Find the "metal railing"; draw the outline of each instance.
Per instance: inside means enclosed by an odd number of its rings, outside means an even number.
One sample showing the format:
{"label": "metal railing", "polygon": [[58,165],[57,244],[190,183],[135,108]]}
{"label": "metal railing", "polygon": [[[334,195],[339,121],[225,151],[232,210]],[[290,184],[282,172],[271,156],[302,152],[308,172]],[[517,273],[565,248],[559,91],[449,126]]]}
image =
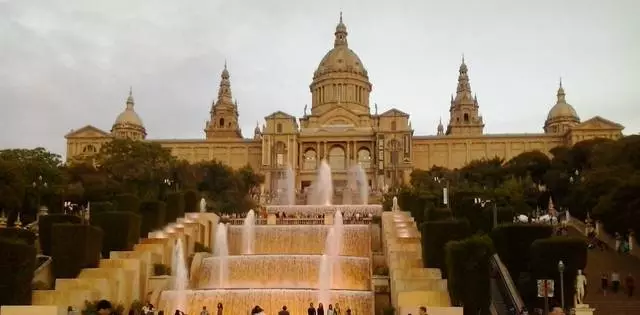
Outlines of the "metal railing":
{"label": "metal railing", "polygon": [[503,287],[507,300],[504,301],[508,303],[517,311],[522,310],[525,305],[506,267],[503,263],[498,255],[494,254],[491,258],[492,269],[495,270],[498,277],[499,282]]}
{"label": "metal railing", "polygon": [[[276,225],[325,225],[325,218],[277,218],[275,222]],[[347,225],[358,224],[371,224],[373,218],[365,217],[359,218],[343,218],[343,224]],[[229,225],[244,225],[244,218],[228,218]],[[255,225],[267,225],[267,219],[263,218],[257,218]]]}

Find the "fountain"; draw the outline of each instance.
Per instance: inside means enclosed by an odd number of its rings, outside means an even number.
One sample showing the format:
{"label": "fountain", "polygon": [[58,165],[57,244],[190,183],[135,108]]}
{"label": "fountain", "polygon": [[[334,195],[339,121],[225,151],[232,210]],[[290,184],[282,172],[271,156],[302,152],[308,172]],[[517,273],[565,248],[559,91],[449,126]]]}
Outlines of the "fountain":
{"label": "fountain", "polygon": [[357,164],[352,167],[351,175],[355,177],[355,182],[357,190],[359,194],[359,200],[360,204],[364,205],[368,205],[369,189],[369,185],[366,173],[360,164]]}
{"label": "fountain", "polygon": [[331,169],[329,165],[326,160],[322,160],[322,161],[318,170],[316,182],[314,184],[312,193],[311,204],[329,206],[332,204],[333,194],[333,185],[332,178]]}
{"label": "fountain", "polygon": [[285,170],[284,177],[280,182],[282,185],[280,194],[279,199],[281,205],[295,205],[295,176],[293,170],[291,166],[287,166]]}
{"label": "fountain", "polygon": [[227,225],[223,223],[219,223],[216,232],[216,238],[214,248],[214,257],[219,260],[219,265],[218,274],[217,281],[218,279],[217,288],[223,288],[227,282],[228,276],[228,258],[229,254],[227,234]]}
{"label": "fountain", "polygon": [[176,301],[176,308],[180,310],[184,310],[186,306],[186,294],[185,292],[188,288],[188,283],[189,279],[185,259],[183,242],[181,238],[178,238],[175,245],[173,250],[172,263],[172,267],[171,271],[173,275],[173,282],[172,287],[178,294]]}
{"label": "fountain", "polygon": [[246,255],[250,255],[254,254],[255,229],[255,225],[256,217],[255,213],[252,208],[247,214],[246,218],[244,219],[243,226],[242,234],[243,248],[242,254]]}
{"label": "fountain", "polygon": [[333,279],[338,278],[342,278],[342,274],[340,268],[340,264],[336,263],[342,251],[344,229],[342,213],[338,210],[335,214],[334,219],[334,224],[330,229],[325,242],[325,252],[322,256],[318,279],[319,279],[319,284],[318,301],[325,304],[330,304],[330,291],[333,286]]}

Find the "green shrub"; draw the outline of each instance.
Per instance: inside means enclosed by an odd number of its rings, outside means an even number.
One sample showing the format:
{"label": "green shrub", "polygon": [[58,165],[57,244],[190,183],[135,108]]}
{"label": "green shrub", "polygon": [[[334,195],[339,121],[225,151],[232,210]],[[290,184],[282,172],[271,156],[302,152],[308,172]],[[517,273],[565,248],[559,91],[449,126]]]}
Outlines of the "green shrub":
{"label": "green shrub", "polygon": [[52,225],[52,247],[53,271],[55,278],[75,278],[83,268],[94,268],[98,266],[100,257],[100,244],[103,238],[103,233],[101,229],[88,225],[61,223]]}
{"label": "green shrub", "polygon": [[452,214],[451,209],[438,207],[439,208],[433,207],[426,207],[424,215],[425,221],[437,221],[448,220],[452,219]]}
{"label": "green shrub", "polygon": [[556,296],[554,298],[558,299],[560,295],[560,283],[558,267],[559,261],[563,261],[565,268],[563,275],[565,303],[569,307],[573,307],[573,297],[575,293],[574,281],[578,270],[584,270],[587,264],[587,245],[585,239],[570,237],[550,237],[552,238],[536,240],[532,245],[530,249],[532,258],[531,265],[531,270],[535,279],[554,279]]}
{"label": "green shrub", "polygon": [[115,212],[107,212],[99,214],[96,214],[91,224],[99,227],[104,231],[104,236],[102,244],[102,253],[103,257],[109,257],[109,253],[112,251],[125,251],[132,250],[134,245],[140,241],[141,219],[140,215],[126,211],[117,211]]}
{"label": "green shrub", "polygon": [[42,216],[38,220],[38,225],[40,248],[43,254],[49,256],[51,255],[52,247],[52,224],[63,223],[81,224],[82,219],[78,217],[73,215],[61,214],[51,214]]}
{"label": "green shrub", "polygon": [[117,209],[117,204],[113,202],[107,201],[101,201],[97,202],[91,202],[90,205],[90,215],[107,212],[116,211]]}
{"label": "green shrub", "polygon": [[141,203],[140,208],[140,214],[142,219],[141,224],[140,232],[141,237],[147,237],[148,233],[164,227],[166,223],[165,224],[166,212],[165,203],[161,201],[155,200],[150,201],[145,201]]}
{"label": "green shrub", "polygon": [[490,266],[490,258],[494,252],[491,239],[484,234],[483,236],[475,236],[462,240],[449,242],[446,246],[446,261],[448,280],[448,286],[453,304],[457,306],[464,306],[464,315],[489,314],[489,308],[491,301],[490,278],[491,267]]}
{"label": "green shrub", "polygon": [[465,220],[446,220],[444,221],[439,221],[425,222],[420,225],[422,237],[422,246],[424,267],[429,268],[439,268],[446,272],[445,265],[445,257],[444,246],[450,241],[457,241],[468,237],[472,234],[469,222]]}
{"label": "green shrub", "polygon": [[188,190],[184,192],[184,210],[186,213],[195,212],[200,212],[199,206],[200,196],[198,192],[194,190]]}
{"label": "green shrub", "polygon": [[530,255],[530,248],[534,241],[541,239],[545,239],[549,237],[553,234],[553,227],[545,224],[513,223],[499,226],[490,233],[495,249],[508,270],[513,279],[518,279],[521,272],[525,272],[529,270]]}
{"label": "green shrub", "polygon": [[140,199],[136,195],[130,194],[124,193],[126,194],[120,194],[115,196],[115,200],[117,204],[117,211],[126,211],[135,213],[139,213],[140,203]]}
{"label": "green shrub", "polygon": [[35,245],[36,237],[35,233],[25,229],[18,228],[12,227],[6,228],[0,228],[0,238],[19,239],[32,246]]}
{"label": "green shrub", "polygon": [[184,217],[184,199],[181,192],[173,192],[168,194],[167,193],[166,210],[166,223],[172,223],[177,221],[177,218]]}
{"label": "green shrub", "polygon": [[30,305],[32,293],[31,284],[36,266],[36,251],[35,247],[27,244],[20,239],[10,239],[0,237],[0,305]]}

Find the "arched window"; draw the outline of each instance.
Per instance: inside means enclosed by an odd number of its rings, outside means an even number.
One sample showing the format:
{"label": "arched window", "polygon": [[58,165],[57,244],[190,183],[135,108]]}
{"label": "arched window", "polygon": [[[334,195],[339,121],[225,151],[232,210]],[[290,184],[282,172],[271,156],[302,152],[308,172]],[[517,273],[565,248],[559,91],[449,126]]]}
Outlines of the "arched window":
{"label": "arched window", "polygon": [[391,131],[395,131],[397,130],[397,126],[396,121],[392,121],[391,124]]}
{"label": "arched window", "polygon": [[399,141],[395,140],[391,140],[388,145],[390,152],[390,160],[393,165],[398,165],[399,163],[399,157],[402,148]]}
{"label": "arched window", "polygon": [[276,132],[278,133],[282,133],[283,131],[283,127],[281,123],[277,123],[276,128]]}
{"label": "arched window", "polygon": [[468,124],[469,120],[469,115],[468,113],[464,113],[463,118],[464,122],[467,122]]}
{"label": "arched window", "polygon": [[332,169],[345,169],[346,163],[346,157],[345,150],[340,146],[335,146],[330,149],[329,154],[329,164]]}
{"label": "arched window", "polygon": [[224,122],[225,122],[224,118],[220,118],[219,121],[219,126],[223,128],[224,128]]}
{"label": "arched window", "polygon": [[317,165],[317,154],[315,150],[313,149],[309,149],[307,150],[306,150],[303,156],[304,161],[303,162],[303,169],[307,170],[311,170],[316,169]]}
{"label": "arched window", "polygon": [[358,164],[360,164],[362,168],[366,169],[371,167],[371,163],[372,157],[371,159],[371,154],[368,148],[363,147],[359,149],[357,154]]}
{"label": "arched window", "polygon": [[284,142],[278,141],[276,144],[275,148],[276,158],[276,165],[279,166],[284,166],[286,161],[285,162],[286,152],[287,154],[286,146]]}

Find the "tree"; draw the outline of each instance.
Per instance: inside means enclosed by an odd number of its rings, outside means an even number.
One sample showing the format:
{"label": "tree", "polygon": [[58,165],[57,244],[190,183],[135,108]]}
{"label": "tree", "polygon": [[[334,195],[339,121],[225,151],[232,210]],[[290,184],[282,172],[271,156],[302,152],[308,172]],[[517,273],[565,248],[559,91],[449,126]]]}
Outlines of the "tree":
{"label": "tree", "polygon": [[536,150],[522,153],[514,157],[505,164],[506,172],[518,178],[523,179],[529,176],[534,183],[540,184],[543,182],[544,176],[551,166],[551,161],[548,156],[540,151]]}
{"label": "tree", "polygon": [[160,188],[164,181],[170,177],[170,169],[175,160],[170,151],[162,147],[157,143],[118,139],[115,139],[104,145],[101,149],[97,157],[97,162],[101,169],[105,171],[111,178],[121,183],[128,192],[134,193],[144,199],[156,198],[159,194]]}
{"label": "tree", "polygon": [[210,200],[213,204],[213,208],[224,213],[228,213],[245,212],[256,206],[255,202],[251,197],[251,192],[257,189],[264,180],[263,176],[254,172],[249,166],[247,166],[235,171],[230,167],[218,161],[214,161],[206,164],[202,164],[204,174],[202,182],[198,186],[199,190],[205,192]]}
{"label": "tree", "polygon": [[19,164],[15,161],[11,161],[0,159],[0,210],[9,212],[17,210],[21,208],[25,194],[26,184]]}

